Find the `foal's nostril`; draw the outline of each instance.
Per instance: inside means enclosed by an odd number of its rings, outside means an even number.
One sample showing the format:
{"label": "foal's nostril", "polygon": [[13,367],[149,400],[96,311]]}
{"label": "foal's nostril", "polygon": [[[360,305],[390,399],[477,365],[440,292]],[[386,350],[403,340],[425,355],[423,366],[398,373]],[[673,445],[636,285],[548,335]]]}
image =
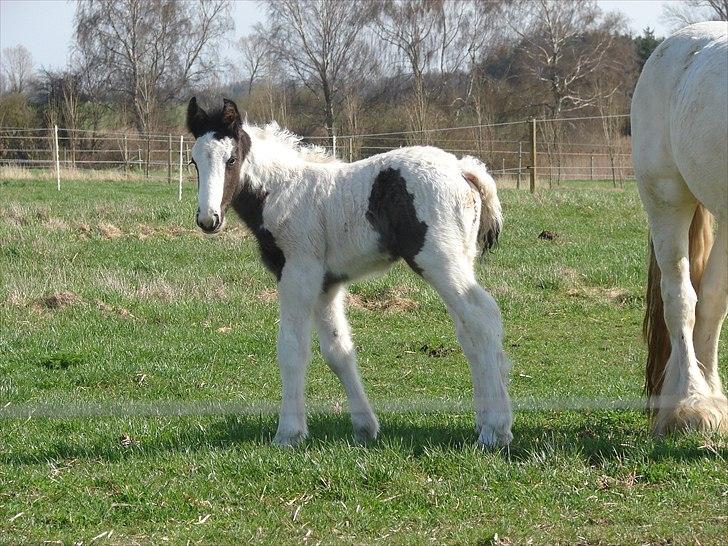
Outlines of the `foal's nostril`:
{"label": "foal's nostril", "polygon": [[213,228],[211,229],[217,229],[220,225],[220,216],[217,214],[213,214]]}

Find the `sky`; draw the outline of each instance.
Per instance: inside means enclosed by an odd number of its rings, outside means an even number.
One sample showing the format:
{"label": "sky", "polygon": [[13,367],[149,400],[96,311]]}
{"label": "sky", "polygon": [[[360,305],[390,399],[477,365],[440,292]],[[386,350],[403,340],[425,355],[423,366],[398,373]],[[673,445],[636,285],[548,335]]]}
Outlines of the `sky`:
{"label": "sky", "polygon": [[[22,44],[29,49],[33,57],[36,68],[61,69],[66,66],[72,41],[75,1],[59,0],[0,0],[0,50]],[[644,27],[648,26],[656,30],[656,35],[665,35],[669,31],[661,20],[663,0],[597,0],[603,11],[621,11],[627,16],[630,28],[635,34],[639,34]],[[233,8],[233,17],[236,25],[235,32],[236,37],[249,33],[253,26],[263,20],[263,8],[254,0],[235,0]],[[234,52],[231,50],[222,52],[224,56],[232,57]]]}

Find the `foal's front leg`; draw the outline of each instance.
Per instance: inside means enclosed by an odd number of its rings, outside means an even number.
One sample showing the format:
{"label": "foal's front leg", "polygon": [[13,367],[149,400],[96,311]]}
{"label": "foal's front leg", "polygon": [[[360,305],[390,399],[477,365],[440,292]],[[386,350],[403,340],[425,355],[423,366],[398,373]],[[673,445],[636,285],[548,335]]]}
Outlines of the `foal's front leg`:
{"label": "foal's front leg", "polygon": [[312,260],[289,260],[284,267],[278,286],[278,293],[280,320],[277,347],[278,359],[282,385],[282,401],[277,432],[273,443],[282,446],[292,446],[305,439],[308,433],[306,419],[304,393],[306,372],[310,356],[312,314],[321,286],[324,271],[322,265]]}

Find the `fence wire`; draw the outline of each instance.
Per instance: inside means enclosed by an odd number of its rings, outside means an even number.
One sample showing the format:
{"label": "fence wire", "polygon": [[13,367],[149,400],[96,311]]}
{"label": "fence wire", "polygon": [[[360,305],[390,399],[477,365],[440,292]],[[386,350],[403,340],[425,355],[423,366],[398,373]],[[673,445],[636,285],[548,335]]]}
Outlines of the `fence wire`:
{"label": "fence wire", "polygon": [[[627,113],[610,115],[500,122],[437,128],[427,128],[339,135],[333,138],[312,135],[303,138],[304,142],[321,145],[344,161],[354,161],[405,146],[416,145],[434,146],[459,155],[472,155],[482,160],[497,179],[513,181],[517,187],[528,186],[531,173],[535,171],[535,184],[538,188],[559,186],[563,182],[578,180],[610,181],[615,188],[634,177]],[[140,134],[129,132],[58,128],[56,141],[54,128],[28,128],[0,127],[0,166],[57,171],[58,178],[79,176],[81,170],[113,171],[115,178],[160,180],[170,182],[195,183],[195,171],[189,165],[192,138],[186,135]]]}

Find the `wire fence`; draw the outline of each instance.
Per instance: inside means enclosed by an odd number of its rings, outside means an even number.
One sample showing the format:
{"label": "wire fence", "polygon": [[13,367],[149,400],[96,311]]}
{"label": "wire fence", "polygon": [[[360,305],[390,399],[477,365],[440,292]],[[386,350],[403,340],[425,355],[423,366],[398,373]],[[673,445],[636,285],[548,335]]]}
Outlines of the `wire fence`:
{"label": "wire fence", "polygon": [[[408,145],[431,145],[459,155],[472,155],[484,161],[492,174],[502,183],[510,182],[518,188],[527,187],[532,191],[574,180],[608,181],[615,187],[634,177],[627,113],[612,115],[549,119],[539,119],[438,128],[338,135],[333,138],[314,136],[304,137],[304,141],[324,146],[340,159],[353,161]],[[194,141],[190,136],[157,133],[141,134],[132,132],[58,128],[26,128],[0,127],[0,176],[9,177],[17,169],[39,171],[54,175],[60,190],[61,178],[109,178],[113,180],[138,179],[177,182],[180,200],[182,185],[196,183],[196,173],[190,166],[190,149]]]}

